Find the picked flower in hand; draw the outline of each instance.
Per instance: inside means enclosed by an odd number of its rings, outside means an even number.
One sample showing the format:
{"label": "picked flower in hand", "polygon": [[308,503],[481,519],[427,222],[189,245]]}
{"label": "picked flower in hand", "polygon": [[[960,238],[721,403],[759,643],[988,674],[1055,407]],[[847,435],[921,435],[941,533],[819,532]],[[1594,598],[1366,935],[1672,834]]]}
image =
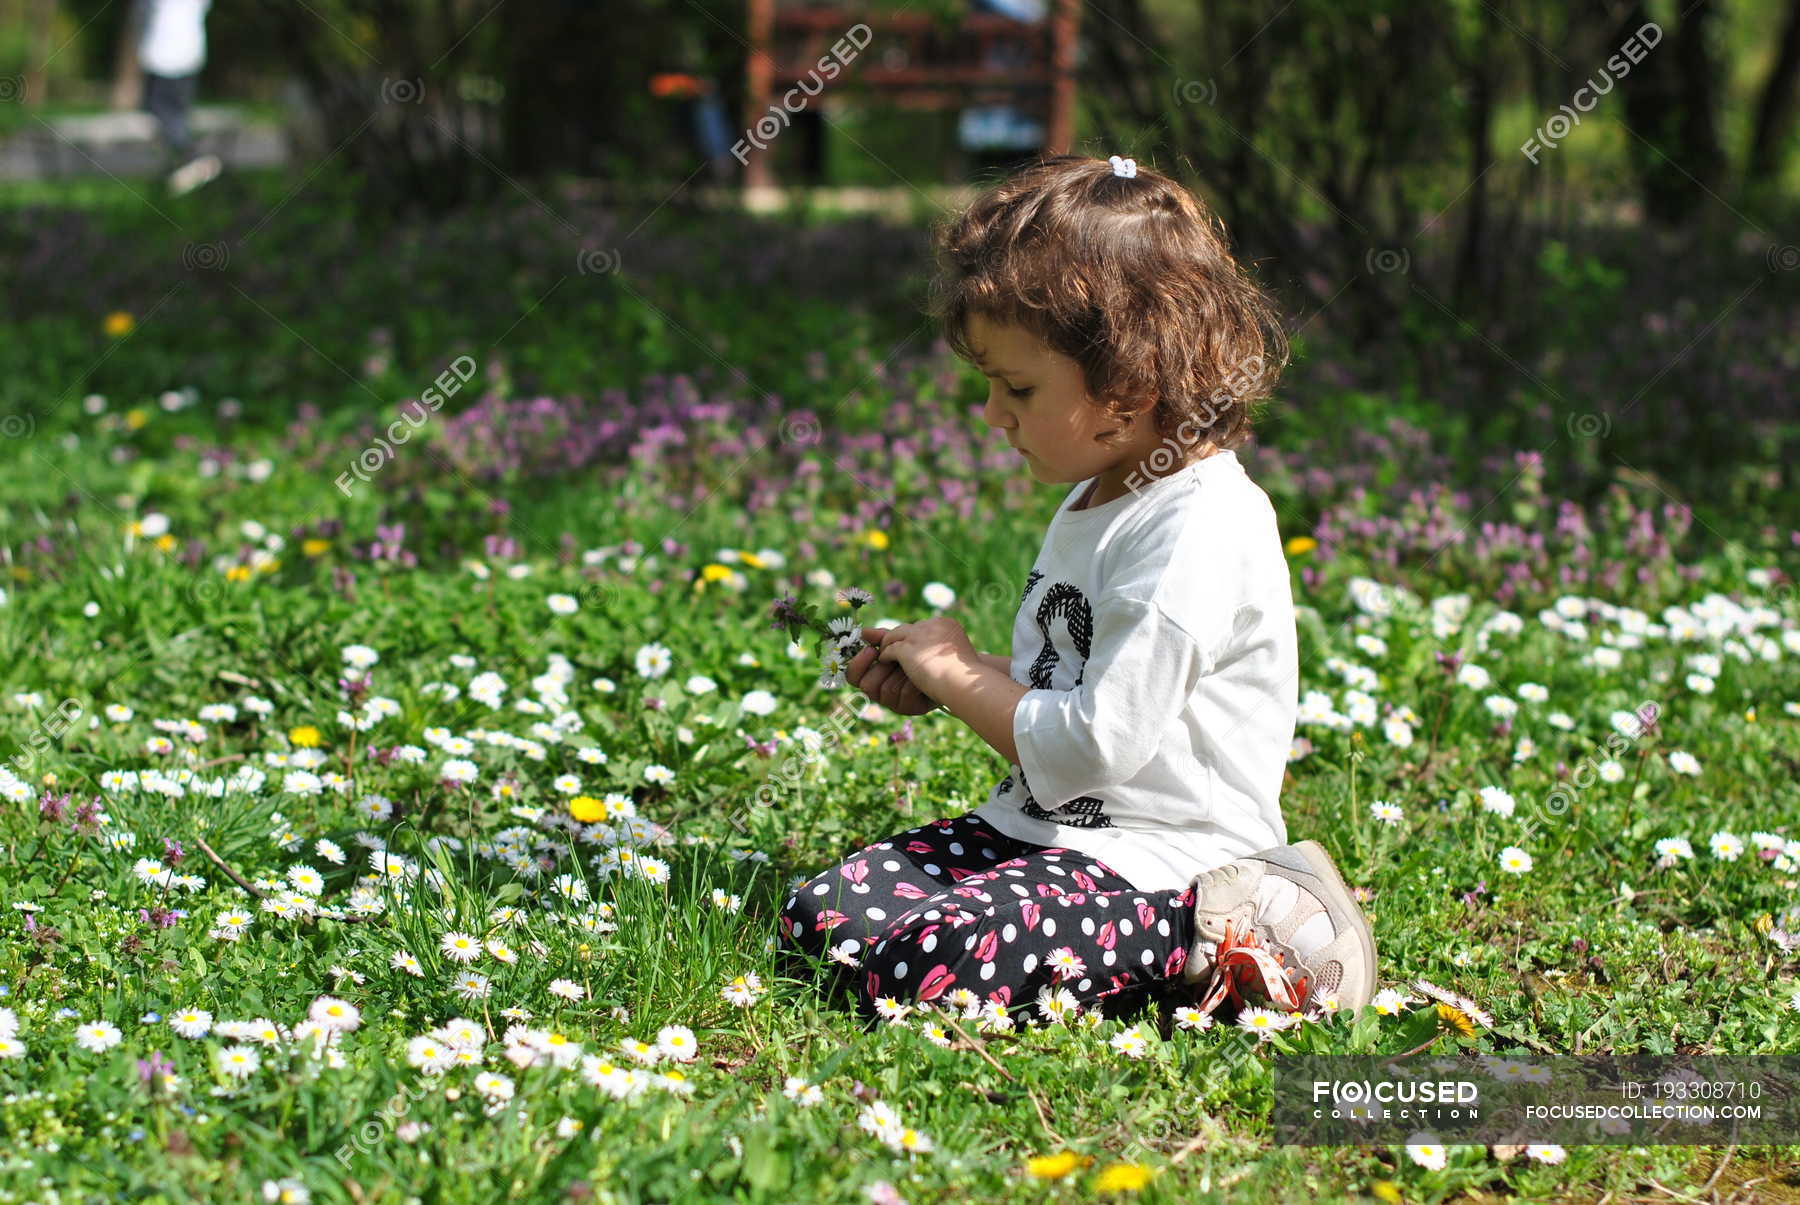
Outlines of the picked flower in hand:
{"label": "picked flower in hand", "polygon": [[849,605],[852,613],[825,621],[817,617],[815,605],[797,602],[791,595],[778,598],[771,606],[772,628],[787,631],[791,640],[800,641],[802,631],[818,632],[821,661],[820,685],[832,690],[846,685],[845,668],[853,657],[865,647],[855,615],[856,610],[874,598],[870,592],[854,587],[845,587],[836,592],[836,600]]}

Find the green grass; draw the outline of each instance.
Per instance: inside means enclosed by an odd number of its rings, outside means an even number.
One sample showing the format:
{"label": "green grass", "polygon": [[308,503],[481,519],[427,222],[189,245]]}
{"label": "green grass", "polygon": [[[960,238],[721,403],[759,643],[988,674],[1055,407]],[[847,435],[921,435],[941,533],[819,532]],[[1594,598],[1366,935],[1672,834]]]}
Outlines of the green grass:
{"label": "green grass", "polygon": [[[1778,471],[1752,463],[1721,479],[1689,541],[1605,601],[1669,624],[1665,609],[1730,595],[1756,625],[1621,645],[1617,666],[1583,658],[1623,625],[1596,614],[1579,642],[1539,620],[1554,594],[1514,605],[1524,630],[1490,633],[1494,565],[1465,551],[1379,566],[1383,541],[1346,539],[1335,560],[1293,547],[1303,681],[1348,714],[1361,665],[1372,701],[1411,714],[1412,743],[1396,745],[1379,723],[1306,724],[1282,799],[1291,837],[1320,839],[1369,899],[1386,988],[1425,978],[1471,997],[1493,1020],[1460,1037],[1417,994],[1394,1015],[1331,1019],[1258,1042],[1228,1025],[1190,1032],[1160,1003],[1130,1015],[929,1040],[919,1019],[865,1029],[840,988],[771,949],[789,882],[891,833],[980,804],[1005,767],[965,726],[938,715],[897,745],[895,716],[862,718],[769,806],[744,808],[839,701],[768,625],[768,602],[789,590],[829,608],[833,584],[903,588],[864,614],[916,620],[926,582],[948,582],[977,648],[1004,651],[1019,585],[1060,491],[956,469],[947,452],[890,457],[893,405],[922,426],[971,427],[969,382],[944,364],[908,363],[882,383],[866,373],[892,347],[881,319],[843,322],[844,300],[809,296],[783,344],[766,293],[699,276],[631,282],[682,293],[691,327],[625,340],[650,311],[610,291],[508,337],[508,361],[641,401],[648,373],[690,369],[729,403],[726,418],[691,424],[697,446],[746,425],[761,392],[739,386],[690,339],[716,337],[721,362],[769,364],[788,408],[830,410],[827,431],[887,432],[855,465],[890,474],[872,486],[778,446],[738,459],[694,453],[481,483],[444,468],[451,406],[349,498],[332,481],[366,440],[364,391],[223,299],[217,331],[151,323],[115,345],[63,314],[22,332],[15,406],[49,393],[28,434],[0,440],[0,756],[26,786],[0,813],[0,875],[11,907],[0,913],[0,979],[28,1053],[0,1061],[0,1200],[244,1200],[291,1176],[318,1201],[861,1201],[882,1180],[909,1200],[1093,1201],[1111,1164],[1149,1169],[1139,1201],[1368,1199],[1384,1181],[1406,1201],[1645,1199],[1666,1188],[1699,1196],[1724,1148],[1570,1146],[1561,1165],[1454,1147],[1441,1171],[1420,1166],[1398,1145],[1306,1148],[1275,1143],[1268,1115],[1276,1053],[1440,1051],[1800,1053],[1794,964],[1765,933],[1797,899],[1792,862],[1713,856],[1714,832],[1798,834],[1795,559]],[[1465,526],[1503,519],[1546,531],[1565,483],[1476,468],[1504,439],[1397,387],[1391,399],[1348,390],[1308,398],[1341,429],[1279,433],[1289,469],[1265,477],[1292,538],[1348,499],[1348,486],[1311,491],[1288,471],[1369,456],[1357,433],[1402,434],[1401,417],[1456,449]],[[447,363],[462,316],[376,280],[431,268],[400,254],[355,268],[336,314],[316,285],[279,285],[312,307],[295,327],[352,357],[376,325],[416,332],[406,366]],[[506,1008],[624,1067],[619,1041],[685,1025],[698,1041],[691,1091],[616,1099],[573,1067],[516,1067],[505,1058]],[[168,1023],[182,1009],[294,1025],[322,993],[352,1001],[362,1020],[327,1059],[282,1042],[239,1084],[214,1070],[228,1039],[178,1037]],[[563,773],[670,829],[667,884],[600,873],[564,828]],[[323,906],[343,910],[371,864],[360,831],[427,871],[371,920],[275,916],[223,868],[265,894],[298,864],[324,878]],[[406,1062],[408,1041],[457,1016],[491,1027],[483,1065],[426,1077]],[[1736,1147],[1715,1183],[1774,1201],[1800,1197],[1792,1147]],[[117,770],[227,776],[249,765],[268,776],[257,790],[177,797],[108,786]],[[1409,587],[1422,602],[1472,595],[1456,628],[1435,633],[1429,609],[1362,612],[1349,584],[1364,574]],[[396,711],[355,735],[337,722],[350,645],[376,649],[372,691]],[[492,995],[465,999],[438,939],[455,929],[504,941],[516,958],[480,957]],[[552,716],[515,709],[558,656],[571,668],[564,705],[583,727],[561,744],[531,732]],[[1627,555],[1633,512],[1664,501],[1647,487],[1594,506],[1593,556]],[[856,1122],[875,1098],[932,1139],[930,1154],[896,1155]],[[92,836],[38,814],[46,776],[78,802],[100,795],[108,821]],[[346,790],[284,791],[306,725]],[[133,870],[177,840],[202,889],[156,886]],[[1613,714],[1652,698],[1662,730],[1607,751]],[[978,491],[974,520],[913,512],[953,477]],[[361,550],[382,525],[405,522],[414,568],[372,561]],[[124,1031],[120,1044],[96,1054],[75,1045],[75,1026],[100,1018]],[[1457,649],[1490,673],[1481,689],[1448,678],[1433,654]],[[199,468],[218,447],[271,466],[265,479]],[[1090,1160],[1059,1180],[1032,1179],[1027,1160],[1064,1150]],[[496,857],[501,833],[552,863],[533,879]],[[194,382],[188,367],[210,372],[196,406],[165,412],[156,395]],[[490,1116],[475,1083],[480,1071],[510,1076],[515,1094]],[[674,652],[666,677],[640,677],[635,653],[652,640]],[[1134,1024],[1151,1039],[1144,1059],[1121,1056],[1107,1040]],[[488,670],[509,686],[499,711],[465,689]],[[106,375],[72,388],[59,366],[103,355]],[[1395,450],[1381,488],[1430,484]],[[363,376],[382,398],[412,396],[424,379]],[[368,761],[369,744],[423,748],[424,763]],[[256,910],[241,940],[208,936],[231,909]],[[630,539],[645,546],[635,565],[581,555]],[[173,1089],[139,1080],[152,1051],[175,1064]],[[1696,653],[1720,658],[1710,694],[1687,683]],[[472,788],[438,783],[450,756],[477,764]],[[721,991],[753,971],[766,991],[742,1008]],[[168,517],[168,548],[128,530],[152,512]],[[538,294],[501,274],[494,314]],[[1679,835],[1695,855],[1661,869],[1655,842]],[[502,731],[542,743],[544,756],[471,738]],[[823,1090],[810,1108],[782,1094],[791,1075]],[[601,914],[549,887],[576,874]],[[1510,791],[1512,816],[1483,811],[1479,791]],[[740,580],[694,588],[707,564],[727,564]],[[1512,730],[1498,734],[1492,696],[1518,702]],[[354,809],[371,792],[396,808],[384,823]],[[1624,775],[1558,777],[1612,756]],[[1511,844],[1535,859],[1523,876],[1499,869]],[[753,689],[778,697],[767,718],[742,708]],[[466,755],[437,750],[438,729],[472,740]],[[165,929],[139,917],[157,906],[188,912]],[[1376,800],[1404,809],[1391,828],[1370,814]],[[784,567],[719,556],[770,549]],[[801,359],[813,346],[831,353],[818,376]],[[234,377],[241,417],[217,412]],[[155,720],[201,723],[197,742]],[[1401,512],[1371,493],[1365,514]],[[759,476],[776,501],[749,504]]]}

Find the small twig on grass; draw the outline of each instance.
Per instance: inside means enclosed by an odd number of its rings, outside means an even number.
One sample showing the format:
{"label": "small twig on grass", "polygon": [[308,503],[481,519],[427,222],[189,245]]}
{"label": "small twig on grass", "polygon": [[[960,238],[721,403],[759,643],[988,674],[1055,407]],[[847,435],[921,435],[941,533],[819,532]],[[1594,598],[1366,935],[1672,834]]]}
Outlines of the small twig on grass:
{"label": "small twig on grass", "polygon": [[945,1024],[958,1033],[974,1052],[978,1054],[1009,1081],[1019,1085],[1026,1091],[1033,1103],[1045,1132],[1058,1144],[1067,1147],[1067,1141],[1057,1134],[1050,1122],[1048,1110],[1041,1099],[1029,1085],[1023,1083],[986,1051],[984,1043],[964,1030],[950,1014],[940,1010],[937,1015]]}
{"label": "small twig on grass", "polygon": [[1694,1205],[1706,1205],[1702,1198],[1693,1196],[1671,1189],[1657,1181],[1654,1177],[1649,1177],[1649,1183],[1658,1190],[1678,1200],[1690,1202]]}
{"label": "small twig on grass", "polygon": [[[196,843],[202,851],[220,870],[254,898],[261,900],[268,898],[267,894],[247,881],[218,855],[203,838],[195,838]],[[351,915],[334,913],[324,915],[324,919],[336,920],[342,923],[359,923],[376,919],[371,915]],[[319,918],[309,914],[306,919],[310,920]]]}
{"label": "small twig on grass", "polygon": [[196,838],[196,843],[205,855],[224,873],[240,887],[257,899],[267,898],[265,893],[247,881],[218,855],[203,838]]}
{"label": "small twig on grass", "polygon": [[1725,1153],[1707,1181],[1701,1185],[1699,1191],[1704,1192],[1710,1191],[1722,1172],[1730,1162],[1737,1148],[1737,1144],[1733,1143],[1727,1147]]}

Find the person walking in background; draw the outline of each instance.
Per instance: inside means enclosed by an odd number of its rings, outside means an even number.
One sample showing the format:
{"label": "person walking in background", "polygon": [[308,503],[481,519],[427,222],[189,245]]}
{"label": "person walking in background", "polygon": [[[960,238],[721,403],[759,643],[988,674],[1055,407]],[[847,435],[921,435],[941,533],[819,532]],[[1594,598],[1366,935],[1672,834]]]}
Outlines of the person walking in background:
{"label": "person walking in background", "polygon": [[143,107],[157,119],[160,133],[178,165],[167,178],[170,195],[180,196],[217,177],[223,165],[214,154],[194,156],[194,138],[189,119],[206,50],[204,23],[210,0],[139,0],[137,10],[139,35],[137,54],[143,73]]}

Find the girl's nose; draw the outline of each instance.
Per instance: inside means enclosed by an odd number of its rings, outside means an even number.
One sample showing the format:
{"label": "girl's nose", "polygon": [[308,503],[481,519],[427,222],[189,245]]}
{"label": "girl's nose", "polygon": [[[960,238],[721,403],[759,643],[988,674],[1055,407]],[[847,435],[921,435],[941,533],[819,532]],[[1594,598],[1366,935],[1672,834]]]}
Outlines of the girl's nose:
{"label": "girl's nose", "polygon": [[996,394],[991,392],[984,406],[981,417],[985,423],[991,427],[1004,429],[1011,426],[1010,416],[999,402]]}

